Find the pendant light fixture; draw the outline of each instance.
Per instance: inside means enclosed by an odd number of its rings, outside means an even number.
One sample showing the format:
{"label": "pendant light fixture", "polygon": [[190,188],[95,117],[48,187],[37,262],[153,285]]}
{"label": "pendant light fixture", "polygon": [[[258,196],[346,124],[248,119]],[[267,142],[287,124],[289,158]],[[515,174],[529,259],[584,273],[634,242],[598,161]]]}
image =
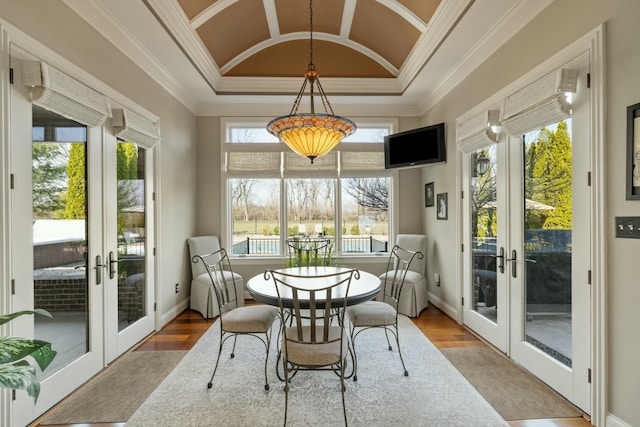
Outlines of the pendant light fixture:
{"label": "pendant light fixture", "polygon": [[[347,118],[335,115],[319,80],[319,75],[313,62],[313,0],[310,0],[310,60],[303,84],[295,100],[291,111],[289,115],[277,117],[268,123],[267,130],[286,144],[295,152],[310,159],[312,164],[315,159],[329,152],[347,136],[353,133],[356,129],[355,123]],[[310,113],[298,113],[299,107],[307,85],[310,85]],[[324,109],[324,113],[315,113],[314,98],[316,94],[316,88]]]}

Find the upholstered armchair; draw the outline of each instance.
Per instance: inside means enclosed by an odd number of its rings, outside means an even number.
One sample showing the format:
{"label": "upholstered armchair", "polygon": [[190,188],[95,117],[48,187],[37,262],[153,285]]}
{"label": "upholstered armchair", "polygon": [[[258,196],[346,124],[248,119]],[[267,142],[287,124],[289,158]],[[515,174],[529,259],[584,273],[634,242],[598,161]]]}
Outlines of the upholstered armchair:
{"label": "upholstered armchair", "polygon": [[[427,239],[425,235],[411,234],[399,234],[396,239],[396,244],[401,247],[408,250],[421,252],[425,257],[414,259],[409,268],[404,280],[402,294],[398,306],[398,312],[410,317],[415,317],[419,316],[420,312],[428,306],[428,301],[426,271]],[[386,273],[383,273],[380,277],[384,283]]]}
{"label": "upholstered armchair", "polygon": [[[218,303],[216,299],[216,295],[212,287],[211,279],[204,264],[191,262],[192,274],[192,278],[190,294],[190,308],[199,312],[206,318],[213,318],[219,315]],[[218,237],[214,235],[206,236],[191,237],[187,241],[190,253],[190,259],[197,255],[209,254],[217,251],[221,249]],[[235,280],[236,292],[239,297],[238,301],[238,305],[243,305],[244,301],[244,282],[242,276],[237,273],[229,271],[224,272],[225,280],[228,282]]]}

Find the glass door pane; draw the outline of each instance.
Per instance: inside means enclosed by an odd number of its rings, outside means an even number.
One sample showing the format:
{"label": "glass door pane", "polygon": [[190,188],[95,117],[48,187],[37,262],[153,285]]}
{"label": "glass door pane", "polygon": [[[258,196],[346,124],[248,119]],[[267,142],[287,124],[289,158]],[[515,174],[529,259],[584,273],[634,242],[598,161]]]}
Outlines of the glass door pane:
{"label": "glass door pane", "polygon": [[524,340],[570,368],[572,357],[572,159],[571,118],[528,134],[524,138],[524,247],[526,309],[524,323]]}
{"label": "glass door pane", "polygon": [[33,248],[34,308],[48,310],[53,317],[35,316],[35,338],[49,341],[58,353],[51,365],[41,376],[47,377],[89,351],[88,292],[87,251],[89,238],[87,230],[86,157],[87,130],[85,126],[33,105],[32,157],[33,231]]}
{"label": "glass door pane", "polygon": [[117,259],[118,287],[118,332],[122,331],[137,320],[146,315],[146,294],[145,275],[146,263],[145,244],[146,240],[145,226],[146,222],[145,203],[145,149],[138,147],[132,143],[119,141],[116,146],[117,178],[117,219],[118,241]]}
{"label": "glass door pane", "polygon": [[471,221],[472,263],[472,310],[493,322],[497,322],[497,274],[498,262],[503,263],[503,259],[497,258],[498,252],[497,242],[498,238],[497,181],[496,145],[479,150],[471,155],[471,165],[470,169],[471,183]]}

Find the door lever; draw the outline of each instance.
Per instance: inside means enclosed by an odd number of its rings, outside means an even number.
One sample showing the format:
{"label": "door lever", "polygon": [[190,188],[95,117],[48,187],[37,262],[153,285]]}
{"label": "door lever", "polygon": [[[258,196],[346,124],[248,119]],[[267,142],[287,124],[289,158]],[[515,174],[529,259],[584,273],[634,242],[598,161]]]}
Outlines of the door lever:
{"label": "door lever", "polygon": [[101,255],[96,255],[96,264],[94,268],[96,269],[96,285],[100,285],[102,282],[102,268],[106,268],[108,266],[102,264],[102,260]]}
{"label": "door lever", "polygon": [[511,258],[510,258],[506,260],[512,262],[511,267],[511,273],[513,278],[517,278],[517,270],[516,272],[517,264],[517,253],[515,249],[511,251]]}
{"label": "door lever", "polygon": [[491,256],[498,259],[498,268],[500,272],[500,273],[504,273],[504,259],[505,261],[504,254],[504,247],[500,247],[499,251],[500,255],[493,255]]}
{"label": "door lever", "polygon": [[110,250],[108,258],[109,270],[109,276],[112,280],[115,276],[117,271],[116,266],[118,264],[118,260],[114,257],[114,252]]}

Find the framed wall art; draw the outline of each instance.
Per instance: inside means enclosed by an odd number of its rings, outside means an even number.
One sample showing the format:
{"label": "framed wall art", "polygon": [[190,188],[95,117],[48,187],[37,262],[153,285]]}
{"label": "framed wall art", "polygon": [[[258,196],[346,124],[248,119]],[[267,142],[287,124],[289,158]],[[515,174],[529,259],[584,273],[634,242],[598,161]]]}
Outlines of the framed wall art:
{"label": "framed wall art", "polygon": [[448,210],[447,193],[441,193],[437,194],[437,219],[440,220],[447,220],[448,218]]}
{"label": "framed wall art", "polygon": [[433,207],[434,205],[434,182],[430,182],[425,184],[425,207]]}
{"label": "framed wall art", "polygon": [[626,194],[626,200],[640,200],[640,103],[627,107],[627,153]]}

